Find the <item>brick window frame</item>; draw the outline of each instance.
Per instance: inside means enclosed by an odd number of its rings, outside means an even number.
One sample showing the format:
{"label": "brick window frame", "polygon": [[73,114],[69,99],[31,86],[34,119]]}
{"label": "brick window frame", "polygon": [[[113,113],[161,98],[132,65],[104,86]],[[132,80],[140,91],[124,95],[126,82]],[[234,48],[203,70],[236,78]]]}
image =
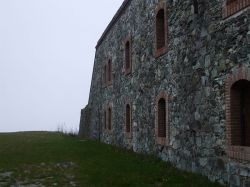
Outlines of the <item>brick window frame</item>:
{"label": "brick window frame", "polygon": [[229,17],[246,8],[249,6],[250,6],[250,0],[224,0],[222,11],[222,15],[224,19]]}
{"label": "brick window frame", "polygon": [[242,160],[250,161],[250,147],[247,146],[233,145],[233,140],[232,131],[236,129],[232,129],[233,124],[232,113],[231,103],[233,98],[232,97],[231,89],[234,84],[235,83],[241,80],[245,80],[250,81],[250,68],[245,67],[241,66],[231,74],[228,77],[226,81],[225,88],[225,94],[226,114],[226,128],[227,132],[226,132],[228,144],[226,151],[228,156],[231,158]]}
{"label": "brick window frame", "polygon": [[107,78],[106,85],[108,86],[112,85],[113,80],[112,65],[112,59],[113,58],[109,57],[106,64],[107,66],[107,71],[106,80]]}
{"label": "brick window frame", "polygon": [[[130,34],[126,39],[125,37],[124,44],[124,59],[123,63],[124,73],[126,75],[130,74],[132,71],[132,40]],[[126,66],[129,64],[129,67]]]}
{"label": "brick window frame", "polygon": [[[161,56],[165,54],[168,50],[168,25],[167,12],[166,3],[164,2],[160,2],[157,6],[155,10],[155,56],[156,58]],[[163,42],[162,46],[158,47],[159,43],[162,39],[163,41],[161,42]],[[164,13],[163,18],[159,15],[162,11]],[[160,22],[163,21],[163,23]],[[164,20],[159,20],[162,19]],[[158,36],[161,35],[163,36]]]}
{"label": "brick window frame", "polygon": [[[158,145],[169,146],[169,133],[168,110],[168,100],[169,96],[168,96],[167,92],[163,91],[161,91],[157,97],[156,99],[155,108],[156,108],[155,113],[155,130],[156,144]],[[159,107],[159,101],[162,99],[166,100],[165,101],[165,121],[165,129],[166,127],[165,137],[159,137],[159,110],[158,105]]]}
{"label": "brick window frame", "polygon": [[[125,134],[126,138],[127,138],[131,139],[132,137],[132,105],[130,101],[127,101],[125,104],[124,112],[125,122]],[[129,117],[128,115],[127,106],[129,106]],[[128,124],[129,126],[129,132],[128,129]],[[128,122],[129,119],[129,124]]]}

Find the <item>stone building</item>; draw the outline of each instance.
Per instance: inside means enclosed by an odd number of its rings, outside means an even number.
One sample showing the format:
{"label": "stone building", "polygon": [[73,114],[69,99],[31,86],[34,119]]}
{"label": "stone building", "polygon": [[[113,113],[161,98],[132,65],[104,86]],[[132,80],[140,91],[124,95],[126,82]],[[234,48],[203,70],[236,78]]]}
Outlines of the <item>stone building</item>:
{"label": "stone building", "polygon": [[88,105],[82,110],[81,123],[81,133],[88,137],[119,146],[139,152],[154,154],[180,168],[207,176],[213,181],[232,186],[250,186],[250,0],[125,0],[104,32],[97,44],[95,61]]}

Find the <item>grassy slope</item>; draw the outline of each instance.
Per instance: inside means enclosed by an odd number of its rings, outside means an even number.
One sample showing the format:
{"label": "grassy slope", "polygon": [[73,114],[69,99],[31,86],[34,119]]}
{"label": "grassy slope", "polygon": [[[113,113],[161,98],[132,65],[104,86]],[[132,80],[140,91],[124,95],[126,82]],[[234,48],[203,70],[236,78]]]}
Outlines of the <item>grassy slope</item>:
{"label": "grassy slope", "polygon": [[[168,164],[150,156],[140,155],[108,145],[101,144],[97,142],[64,136],[56,133],[36,132],[28,132],[24,133],[0,134],[0,170],[5,171],[12,170],[16,170],[23,175],[25,167],[39,165],[42,163],[51,164],[55,163],[72,162],[76,163],[78,167],[71,171],[76,175],[76,179],[78,182],[77,186],[114,186],[118,187],[127,186],[140,186],[144,187],[167,186],[175,187],[180,186],[195,186],[200,187],[219,186],[219,185],[211,183],[204,177],[197,175],[177,170]],[[50,175],[60,172],[57,168],[51,168]],[[32,173],[41,173],[37,167],[33,168]],[[51,186],[48,182],[46,185]]]}

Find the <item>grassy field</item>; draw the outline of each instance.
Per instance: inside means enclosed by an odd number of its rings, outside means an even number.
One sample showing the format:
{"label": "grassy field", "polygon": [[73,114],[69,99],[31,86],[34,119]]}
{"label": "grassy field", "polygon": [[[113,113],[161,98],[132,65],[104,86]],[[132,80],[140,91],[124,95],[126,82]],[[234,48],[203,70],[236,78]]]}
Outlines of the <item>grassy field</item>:
{"label": "grassy field", "polygon": [[35,187],[48,186],[63,186],[68,187],[72,186],[83,187],[109,187],[113,186],[118,187],[158,187],[162,186],[177,187],[201,187],[218,186],[220,185],[209,182],[207,178],[187,172],[180,171],[154,157],[136,154],[119,148],[93,141],[85,140],[56,133],[40,132],[26,132],[20,133],[0,134],[0,187],[19,186],[31,186]]}

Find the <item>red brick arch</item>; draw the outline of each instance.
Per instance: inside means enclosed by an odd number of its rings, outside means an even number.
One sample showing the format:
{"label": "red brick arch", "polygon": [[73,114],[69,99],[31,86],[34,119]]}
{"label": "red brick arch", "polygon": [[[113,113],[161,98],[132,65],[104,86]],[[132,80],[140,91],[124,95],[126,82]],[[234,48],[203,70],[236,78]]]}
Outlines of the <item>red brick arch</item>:
{"label": "red brick arch", "polygon": [[[230,75],[228,77],[226,81],[226,89],[225,93],[226,105],[226,116],[227,138],[228,145],[227,152],[229,157],[244,160],[250,160],[250,136],[249,138],[250,130],[250,117],[249,119],[250,111],[250,68],[242,66],[237,69]],[[244,130],[242,124],[242,111],[242,106],[241,100],[244,99],[245,104],[246,108],[244,112],[249,113],[244,118]],[[242,87],[248,89],[243,93],[247,96],[241,96],[239,91]]]}

